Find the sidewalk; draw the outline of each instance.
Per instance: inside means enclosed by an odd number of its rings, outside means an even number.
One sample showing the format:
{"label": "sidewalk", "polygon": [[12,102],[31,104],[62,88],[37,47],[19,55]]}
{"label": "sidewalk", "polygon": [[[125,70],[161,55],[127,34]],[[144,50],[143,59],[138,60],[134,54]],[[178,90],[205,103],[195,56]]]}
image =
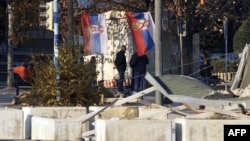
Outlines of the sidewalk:
{"label": "sidewalk", "polygon": [[[14,87],[5,87],[1,86],[0,89],[0,109],[4,108],[8,107],[6,108],[11,108],[20,109],[20,105],[13,105],[12,102],[13,99],[16,95],[16,88]],[[20,89],[19,90],[20,93],[24,91],[25,91],[25,87],[24,89],[22,88]]]}
{"label": "sidewalk", "polygon": [[5,88],[1,88],[0,91],[0,107],[4,107],[8,106],[6,107],[12,106],[11,102],[12,100],[16,95],[16,89],[13,87],[14,88],[6,87]]}

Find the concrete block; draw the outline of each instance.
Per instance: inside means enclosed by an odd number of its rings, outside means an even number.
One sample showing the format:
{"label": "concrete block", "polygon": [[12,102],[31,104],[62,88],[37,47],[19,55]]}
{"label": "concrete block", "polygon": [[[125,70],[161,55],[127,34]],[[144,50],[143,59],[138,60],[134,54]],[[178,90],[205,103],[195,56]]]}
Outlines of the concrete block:
{"label": "concrete block", "polygon": [[175,119],[176,127],[176,141],[224,141],[224,125],[248,125],[250,124],[250,120],[240,120],[220,119],[185,119],[177,118],[179,119]]}
{"label": "concrete block", "polygon": [[23,139],[23,126],[24,128],[23,119],[23,111],[19,110],[11,109],[8,109],[4,110],[0,110],[0,139]]}
{"label": "concrete block", "polygon": [[174,135],[172,128],[172,121],[170,120],[107,120],[97,119],[96,122],[96,141],[172,141],[172,138]]}
{"label": "concrete block", "polygon": [[49,118],[32,116],[32,128],[31,135],[32,135],[31,139],[34,140],[80,140],[81,138],[82,129],[82,125],[81,121],[74,119],[55,119]]}
{"label": "concrete block", "polygon": [[86,108],[84,107],[23,107],[22,110],[24,113],[24,138],[26,139],[30,139],[31,137],[31,120],[32,116],[47,117],[47,118],[62,119],[66,119],[77,118],[86,114]]}

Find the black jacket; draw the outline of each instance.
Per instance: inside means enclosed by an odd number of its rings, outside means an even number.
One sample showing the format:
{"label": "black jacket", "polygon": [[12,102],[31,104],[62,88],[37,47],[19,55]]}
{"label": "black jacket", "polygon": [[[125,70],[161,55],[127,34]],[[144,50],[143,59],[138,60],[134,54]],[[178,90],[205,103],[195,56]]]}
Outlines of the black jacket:
{"label": "black jacket", "polygon": [[133,72],[138,72],[142,74],[142,73],[146,73],[146,67],[149,62],[147,55],[139,56],[138,57],[137,53],[134,53],[131,58],[130,63],[129,61],[131,68],[132,66]]}
{"label": "black jacket", "polygon": [[120,51],[116,54],[116,58],[114,64],[115,62],[116,67],[118,70],[118,71],[122,70],[126,70],[126,65],[127,67],[125,52],[126,51],[122,50]]}

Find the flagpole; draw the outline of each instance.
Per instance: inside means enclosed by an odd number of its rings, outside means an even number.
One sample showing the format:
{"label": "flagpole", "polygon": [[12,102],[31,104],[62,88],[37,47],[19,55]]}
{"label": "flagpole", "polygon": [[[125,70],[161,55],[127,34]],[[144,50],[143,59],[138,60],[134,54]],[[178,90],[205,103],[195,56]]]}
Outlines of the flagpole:
{"label": "flagpole", "polygon": [[[162,74],[162,41],[161,43],[162,35],[162,28],[161,30],[162,24],[161,20],[162,18],[162,0],[156,0],[155,3],[155,75],[156,77],[160,77]],[[155,96],[156,104],[161,105],[162,105],[162,94],[157,90],[156,89]]]}

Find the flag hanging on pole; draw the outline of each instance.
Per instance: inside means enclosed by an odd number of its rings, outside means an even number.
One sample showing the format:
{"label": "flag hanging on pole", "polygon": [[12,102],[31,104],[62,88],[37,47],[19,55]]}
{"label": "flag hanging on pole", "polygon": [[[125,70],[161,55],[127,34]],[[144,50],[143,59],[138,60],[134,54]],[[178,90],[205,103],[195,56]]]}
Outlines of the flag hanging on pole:
{"label": "flag hanging on pole", "polygon": [[84,53],[85,55],[98,54],[107,54],[107,35],[106,18],[104,14],[91,14],[83,13],[81,16],[81,20],[83,36],[84,40],[83,47]]}
{"label": "flag hanging on pole", "polygon": [[155,30],[155,26],[152,18],[150,12],[146,12],[134,13],[130,12],[125,14],[128,22],[129,27],[131,31],[135,45],[136,48],[139,56],[141,56],[147,54],[147,52],[155,48],[155,39],[154,41],[155,34],[154,36]]}

